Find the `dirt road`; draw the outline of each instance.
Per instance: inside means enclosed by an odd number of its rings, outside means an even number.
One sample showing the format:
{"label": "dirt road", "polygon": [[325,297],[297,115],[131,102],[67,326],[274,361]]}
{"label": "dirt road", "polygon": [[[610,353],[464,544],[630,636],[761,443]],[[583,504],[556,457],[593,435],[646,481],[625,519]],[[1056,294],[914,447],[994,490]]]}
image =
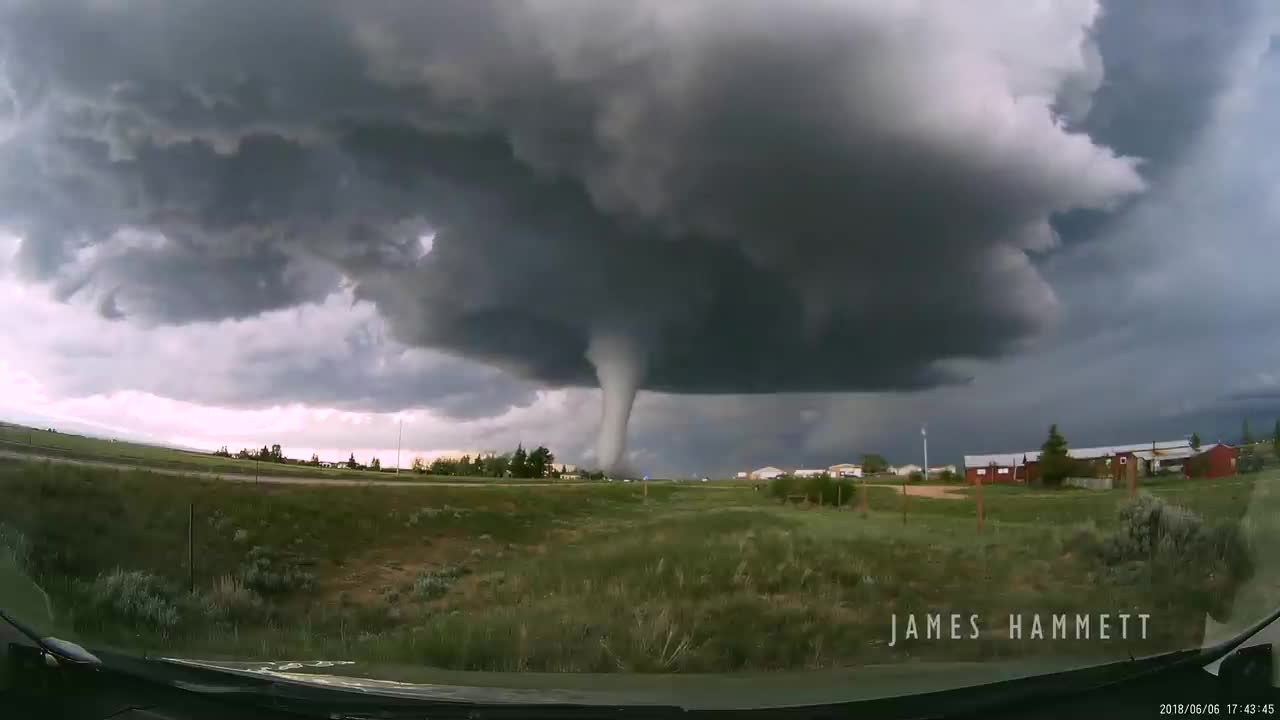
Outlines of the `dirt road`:
{"label": "dirt road", "polygon": [[[915,485],[907,483],[907,496],[917,496],[935,499],[964,500],[967,496],[963,491],[963,487],[947,485]],[[901,492],[902,484],[876,483],[869,483],[868,487],[885,487],[895,489]]]}

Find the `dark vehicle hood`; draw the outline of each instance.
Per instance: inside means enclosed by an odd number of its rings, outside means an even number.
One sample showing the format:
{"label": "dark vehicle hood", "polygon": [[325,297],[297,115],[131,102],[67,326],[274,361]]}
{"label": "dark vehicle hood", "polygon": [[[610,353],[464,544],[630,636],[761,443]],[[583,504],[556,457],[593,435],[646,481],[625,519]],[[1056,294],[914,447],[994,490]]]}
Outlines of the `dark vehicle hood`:
{"label": "dark vehicle hood", "polygon": [[730,674],[628,674],[467,672],[337,661],[254,662],[164,658],[168,662],[186,666],[380,696],[454,702],[491,703],[656,706],[677,706],[689,709],[735,709],[800,706],[852,702],[944,691],[1070,671],[1115,662],[1115,658],[1068,658],[1056,657],[987,662],[909,662],[834,670]]}

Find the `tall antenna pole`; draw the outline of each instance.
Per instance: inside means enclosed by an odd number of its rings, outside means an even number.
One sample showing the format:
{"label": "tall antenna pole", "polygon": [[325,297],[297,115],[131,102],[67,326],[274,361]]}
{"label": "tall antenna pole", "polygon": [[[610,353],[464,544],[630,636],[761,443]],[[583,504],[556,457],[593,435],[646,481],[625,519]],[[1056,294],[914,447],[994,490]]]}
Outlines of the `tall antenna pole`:
{"label": "tall antenna pole", "polygon": [[928,482],[929,474],[928,452],[927,437],[927,432],[926,427],[922,425],[921,430],[923,445],[923,451],[924,465],[923,478],[926,483]]}

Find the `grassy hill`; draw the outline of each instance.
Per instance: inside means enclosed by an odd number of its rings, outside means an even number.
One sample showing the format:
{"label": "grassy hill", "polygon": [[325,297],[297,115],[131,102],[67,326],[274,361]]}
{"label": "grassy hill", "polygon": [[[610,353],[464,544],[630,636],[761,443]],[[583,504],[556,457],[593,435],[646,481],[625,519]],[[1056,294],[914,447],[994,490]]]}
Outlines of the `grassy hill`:
{"label": "grassy hill", "polygon": [[[827,668],[909,660],[975,660],[1052,654],[1121,657],[1197,645],[1207,612],[1221,617],[1248,571],[1223,551],[1238,530],[1246,543],[1265,541],[1258,518],[1277,514],[1280,479],[1270,472],[1210,483],[1175,482],[1149,487],[1151,494],[1195,514],[1166,511],[1186,531],[1176,537],[1209,540],[1201,550],[1167,550],[1163,544],[1129,547],[1150,523],[1123,519],[1123,493],[1030,490],[987,497],[987,527],[976,532],[973,500],[910,498],[905,521],[896,489],[870,488],[870,513],[776,503],[749,485],[599,483],[540,487],[362,487],[254,485],[50,463],[0,463],[0,523],[22,533],[30,549],[26,571],[50,594],[57,617],[71,620],[81,640],[177,655],[266,659],[331,658],[465,670],[511,671],[698,672]],[[1003,638],[999,625],[1009,612],[1150,612],[1154,629],[1147,640],[1031,643]],[[929,612],[978,613],[990,624],[980,641],[888,644],[890,616]],[[194,510],[195,594],[187,594],[187,517]]]}
{"label": "grassy hill", "polygon": [[115,463],[171,470],[265,476],[364,479],[406,479],[423,480],[432,478],[403,470],[397,477],[392,468],[381,472],[317,467],[308,465],[275,463],[224,457],[206,453],[75,434],[4,423],[0,423],[0,450],[74,459]]}

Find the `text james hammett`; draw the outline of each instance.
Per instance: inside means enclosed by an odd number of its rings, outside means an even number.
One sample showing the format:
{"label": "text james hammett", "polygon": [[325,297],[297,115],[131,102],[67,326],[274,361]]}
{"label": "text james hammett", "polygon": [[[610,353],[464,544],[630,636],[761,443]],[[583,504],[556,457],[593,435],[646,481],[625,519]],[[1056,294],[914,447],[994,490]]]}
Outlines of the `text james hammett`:
{"label": "text james hammett", "polygon": [[[1108,613],[1094,614],[1057,614],[1019,613],[1008,615],[1008,638],[1013,640],[1030,639],[1095,639],[1099,640],[1128,639],[1130,635],[1130,622],[1133,618],[1143,640],[1147,638],[1149,614]],[[978,614],[963,615],[956,613],[949,614],[929,613],[918,619],[916,614],[907,614],[901,621],[896,613],[892,615],[889,647],[895,646],[899,640],[937,639],[972,640],[980,638],[981,630]]]}

